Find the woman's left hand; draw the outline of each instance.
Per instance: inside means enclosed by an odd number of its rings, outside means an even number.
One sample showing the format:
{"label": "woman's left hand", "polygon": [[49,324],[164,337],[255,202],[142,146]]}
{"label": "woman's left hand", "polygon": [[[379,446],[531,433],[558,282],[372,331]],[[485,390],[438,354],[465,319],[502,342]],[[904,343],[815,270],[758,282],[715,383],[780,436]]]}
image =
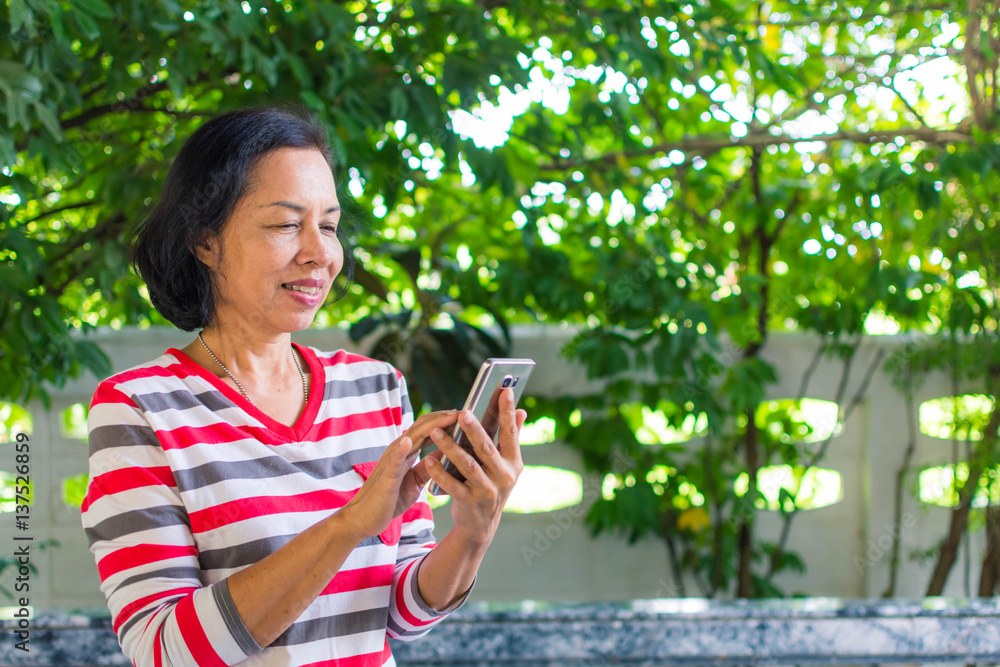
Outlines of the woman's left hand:
{"label": "woman's left hand", "polygon": [[527,416],[526,410],[513,408],[515,404],[512,389],[504,389],[499,398],[499,429],[496,443],[491,439],[470,410],[460,413],[459,424],[473,447],[481,465],[441,429],[432,430],[430,436],[440,449],[465,477],[465,482],[461,482],[444,470],[436,455],[431,455],[421,460],[417,467],[424,467],[430,478],[452,497],[452,514],[456,528],[473,540],[487,542],[491,540],[499,523],[502,510],[523,468],[519,439],[519,434]]}

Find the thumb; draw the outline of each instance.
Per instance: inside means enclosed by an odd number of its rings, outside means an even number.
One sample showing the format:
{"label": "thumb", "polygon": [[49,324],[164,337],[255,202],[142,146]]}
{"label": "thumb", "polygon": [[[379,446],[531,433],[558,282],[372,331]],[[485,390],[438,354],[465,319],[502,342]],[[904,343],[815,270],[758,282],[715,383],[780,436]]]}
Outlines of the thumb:
{"label": "thumb", "polygon": [[390,454],[390,460],[394,476],[399,475],[406,472],[407,469],[412,466],[414,460],[418,452],[410,452],[413,448],[413,442],[410,437],[404,435],[393,445]]}
{"label": "thumb", "polygon": [[428,459],[433,458],[439,462],[443,456],[443,451],[437,450],[421,459],[412,469],[412,473],[415,481],[419,488],[431,480],[426,464]]}

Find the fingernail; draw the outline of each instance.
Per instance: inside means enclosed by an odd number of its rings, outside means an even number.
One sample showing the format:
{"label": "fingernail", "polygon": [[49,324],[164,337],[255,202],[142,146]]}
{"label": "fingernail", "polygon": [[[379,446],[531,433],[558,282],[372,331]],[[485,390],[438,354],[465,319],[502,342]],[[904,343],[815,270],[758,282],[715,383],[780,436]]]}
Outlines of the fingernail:
{"label": "fingernail", "polygon": [[425,459],[426,463],[427,466],[434,467],[440,465],[437,459],[433,457],[429,457]]}
{"label": "fingernail", "polygon": [[467,424],[471,424],[473,421],[473,414],[470,412],[465,412],[462,416],[461,418],[462,422],[466,423]]}
{"label": "fingernail", "polygon": [[431,437],[436,440],[441,438],[445,435],[443,430],[439,428],[434,428],[431,433]]}

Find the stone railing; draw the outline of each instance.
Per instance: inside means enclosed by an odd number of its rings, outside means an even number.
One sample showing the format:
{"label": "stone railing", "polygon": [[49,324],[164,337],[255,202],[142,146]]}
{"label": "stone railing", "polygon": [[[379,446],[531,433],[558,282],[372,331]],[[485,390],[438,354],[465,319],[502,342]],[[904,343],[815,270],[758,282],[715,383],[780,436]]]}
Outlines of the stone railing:
{"label": "stone railing", "polygon": [[[995,663],[1000,661],[1000,599],[853,600],[814,598],[719,602],[688,598],[639,600],[625,603],[558,604],[529,601],[518,603],[473,603],[453,614],[427,636],[414,642],[392,644],[399,665],[467,667],[495,665],[531,665],[535,667],[625,665],[764,665],[934,663]],[[0,665],[41,667],[130,664],[119,648],[106,610],[38,612],[28,624],[28,652],[16,648],[18,620],[0,621],[5,641],[0,646]]]}

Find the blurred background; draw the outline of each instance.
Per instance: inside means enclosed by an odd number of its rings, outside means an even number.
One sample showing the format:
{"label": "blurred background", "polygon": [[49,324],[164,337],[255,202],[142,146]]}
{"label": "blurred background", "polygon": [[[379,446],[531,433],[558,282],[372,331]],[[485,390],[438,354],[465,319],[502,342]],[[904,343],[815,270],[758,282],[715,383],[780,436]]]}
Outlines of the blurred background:
{"label": "blurred background", "polygon": [[[32,604],[42,607],[101,606],[105,603],[78,516],[87,480],[86,413],[97,380],[191,342],[151,308],[145,288],[124,261],[123,238],[153,205],[172,157],[195,128],[219,112],[256,105],[300,104],[327,124],[336,155],[338,188],[358,266],[346,297],[323,307],[313,327],[293,339],[323,349],[345,348],[391,361],[406,374],[417,411],[459,406],[480,362],[487,356],[530,356],[539,362],[526,396],[525,471],[476,589],[476,600],[619,600],[656,597],[991,596],[1000,588],[1000,382],[998,70],[1000,2],[985,0],[904,3],[818,0],[637,2],[492,0],[420,2],[7,0],[0,13],[0,439],[31,437],[30,528],[36,542]],[[0,445],[0,540],[15,536],[15,451]],[[16,568],[0,556],[0,593],[11,596]],[[435,509],[440,537],[451,520],[445,503]]]}

